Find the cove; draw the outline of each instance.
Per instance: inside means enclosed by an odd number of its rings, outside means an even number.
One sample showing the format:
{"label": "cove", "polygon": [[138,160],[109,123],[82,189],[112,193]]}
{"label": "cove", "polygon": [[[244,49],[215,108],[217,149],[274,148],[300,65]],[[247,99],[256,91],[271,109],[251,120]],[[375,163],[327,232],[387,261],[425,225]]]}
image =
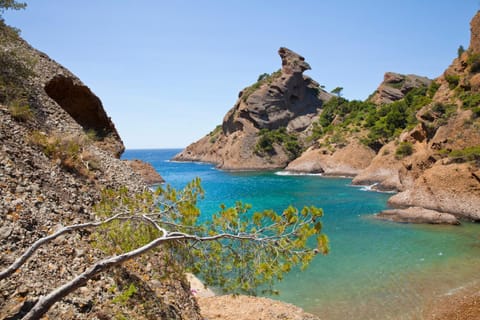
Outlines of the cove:
{"label": "cove", "polygon": [[162,149],[158,150],[126,150],[124,159],[138,159],[150,162],[169,184],[176,188],[181,188],[195,177],[200,177],[206,193],[199,206],[205,216],[218,211],[220,204],[233,205],[236,200],[251,204],[254,210],[273,209],[279,211],[290,205],[298,206],[313,205],[323,208],[325,215],[323,219],[324,229],[330,240],[331,252],[328,256],[317,256],[307,270],[303,272],[293,270],[277,286],[281,294],[272,298],[295,304],[323,319],[420,319],[425,306],[443,295],[447,295],[464,286],[468,286],[476,279],[480,262],[480,225],[464,223],[460,226],[437,226],[402,224],[379,221],[372,218],[373,214],[387,207],[388,194],[366,191],[362,188],[350,186],[350,179],[328,178],[317,176],[292,176],[270,172],[228,172],[217,170],[210,164],[172,162],[168,160],[181,150]]}

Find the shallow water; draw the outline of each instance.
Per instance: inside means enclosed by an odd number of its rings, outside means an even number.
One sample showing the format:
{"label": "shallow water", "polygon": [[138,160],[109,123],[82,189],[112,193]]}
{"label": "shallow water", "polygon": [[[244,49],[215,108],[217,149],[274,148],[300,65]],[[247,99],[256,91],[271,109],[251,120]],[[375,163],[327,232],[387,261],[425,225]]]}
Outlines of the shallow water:
{"label": "shallow water", "polygon": [[352,187],[349,179],[326,178],[315,175],[289,175],[272,172],[246,172],[232,173],[220,171],[207,164],[168,162],[170,158],[180,150],[128,150],[123,157],[128,159],[137,158],[150,162],[162,175],[167,182],[175,187],[180,188],[197,176],[201,178],[206,195],[200,206],[203,215],[218,211],[220,202],[230,206],[237,200],[252,204],[254,209],[259,210],[271,208],[279,211],[288,206],[316,205],[324,209],[324,231],[329,237],[331,245],[331,254],[317,257],[305,272],[293,271],[277,286],[281,292],[279,296],[273,298],[293,303],[325,319],[422,319],[422,313],[425,305],[440,296],[451,293],[458,288],[469,285],[476,278],[480,265],[480,225],[466,223],[461,226],[425,226],[385,222],[372,219],[372,214],[386,208],[386,201],[390,195],[368,191],[364,188]]}

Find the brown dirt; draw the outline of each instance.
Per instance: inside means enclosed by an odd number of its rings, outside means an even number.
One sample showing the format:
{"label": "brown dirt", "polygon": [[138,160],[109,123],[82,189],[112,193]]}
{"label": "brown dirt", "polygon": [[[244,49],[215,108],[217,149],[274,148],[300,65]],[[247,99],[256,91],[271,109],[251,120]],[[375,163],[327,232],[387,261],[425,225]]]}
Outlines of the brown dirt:
{"label": "brown dirt", "polygon": [[428,320],[476,320],[480,319],[480,284],[476,284],[476,285],[457,292],[452,295],[442,297],[436,301],[428,308],[423,317]]}
{"label": "brown dirt", "polygon": [[199,297],[198,301],[201,310],[201,314],[208,320],[271,320],[319,320],[319,318],[311,314],[306,313],[300,308],[290,304],[266,298],[246,296],[239,296],[225,295],[206,298]]}

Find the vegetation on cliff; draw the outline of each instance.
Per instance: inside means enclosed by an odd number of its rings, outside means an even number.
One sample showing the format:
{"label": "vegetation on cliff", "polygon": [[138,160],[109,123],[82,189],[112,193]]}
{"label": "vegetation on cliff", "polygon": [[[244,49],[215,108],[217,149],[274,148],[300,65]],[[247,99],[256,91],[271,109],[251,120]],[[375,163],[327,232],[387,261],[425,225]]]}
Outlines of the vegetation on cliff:
{"label": "vegetation on cliff", "polygon": [[353,100],[349,102],[346,98],[337,97],[333,98],[325,104],[321,113],[318,121],[313,124],[313,129],[309,139],[315,141],[327,135],[335,138],[329,142],[338,142],[340,136],[349,136],[356,132],[362,137],[361,142],[377,151],[384,145],[393,139],[399,136],[403,130],[413,128],[418,122],[415,116],[416,112],[423,106],[431,102],[432,89],[424,87],[420,87],[412,90],[402,99],[391,103],[378,106],[368,100],[364,101]]}
{"label": "vegetation on cliff", "polygon": [[303,148],[302,147],[297,136],[292,133],[288,133],[285,127],[281,127],[277,129],[271,130],[265,128],[260,130],[258,134],[259,137],[256,145],[255,146],[255,151],[258,155],[262,156],[266,156],[271,155],[275,153],[275,144],[278,145],[285,150],[288,154],[290,159],[294,159],[298,157],[301,153]]}

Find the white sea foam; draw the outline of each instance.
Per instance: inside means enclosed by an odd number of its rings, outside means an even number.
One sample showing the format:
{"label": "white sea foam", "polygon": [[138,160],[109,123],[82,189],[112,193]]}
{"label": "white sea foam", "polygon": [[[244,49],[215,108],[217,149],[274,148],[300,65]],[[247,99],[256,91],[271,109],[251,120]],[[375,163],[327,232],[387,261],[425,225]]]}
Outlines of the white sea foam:
{"label": "white sea foam", "polygon": [[201,165],[212,165],[211,163],[198,161],[186,161],[170,160],[164,160],[164,162],[171,163],[180,163],[185,164],[187,163]]}
{"label": "white sea foam", "polygon": [[371,185],[349,185],[352,187],[356,187],[360,189],[361,191],[365,191],[372,192],[370,191],[381,193],[397,193],[394,191],[384,191],[376,189],[375,186],[379,185],[377,184],[379,183],[375,183]]}
{"label": "white sea foam", "polygon": [[377,191],[377,190],[373,188],[378,185],[378,183],[374,183],[374,184],[366,186],[360,186],[360,190],[363,191]]}
{"label": "white sea foam", "polygon": [[285,176],[322,176],[322,174],[320,173],[309,173],[301,172],[283,171],[279,171],[275,172],[276,175]]}

